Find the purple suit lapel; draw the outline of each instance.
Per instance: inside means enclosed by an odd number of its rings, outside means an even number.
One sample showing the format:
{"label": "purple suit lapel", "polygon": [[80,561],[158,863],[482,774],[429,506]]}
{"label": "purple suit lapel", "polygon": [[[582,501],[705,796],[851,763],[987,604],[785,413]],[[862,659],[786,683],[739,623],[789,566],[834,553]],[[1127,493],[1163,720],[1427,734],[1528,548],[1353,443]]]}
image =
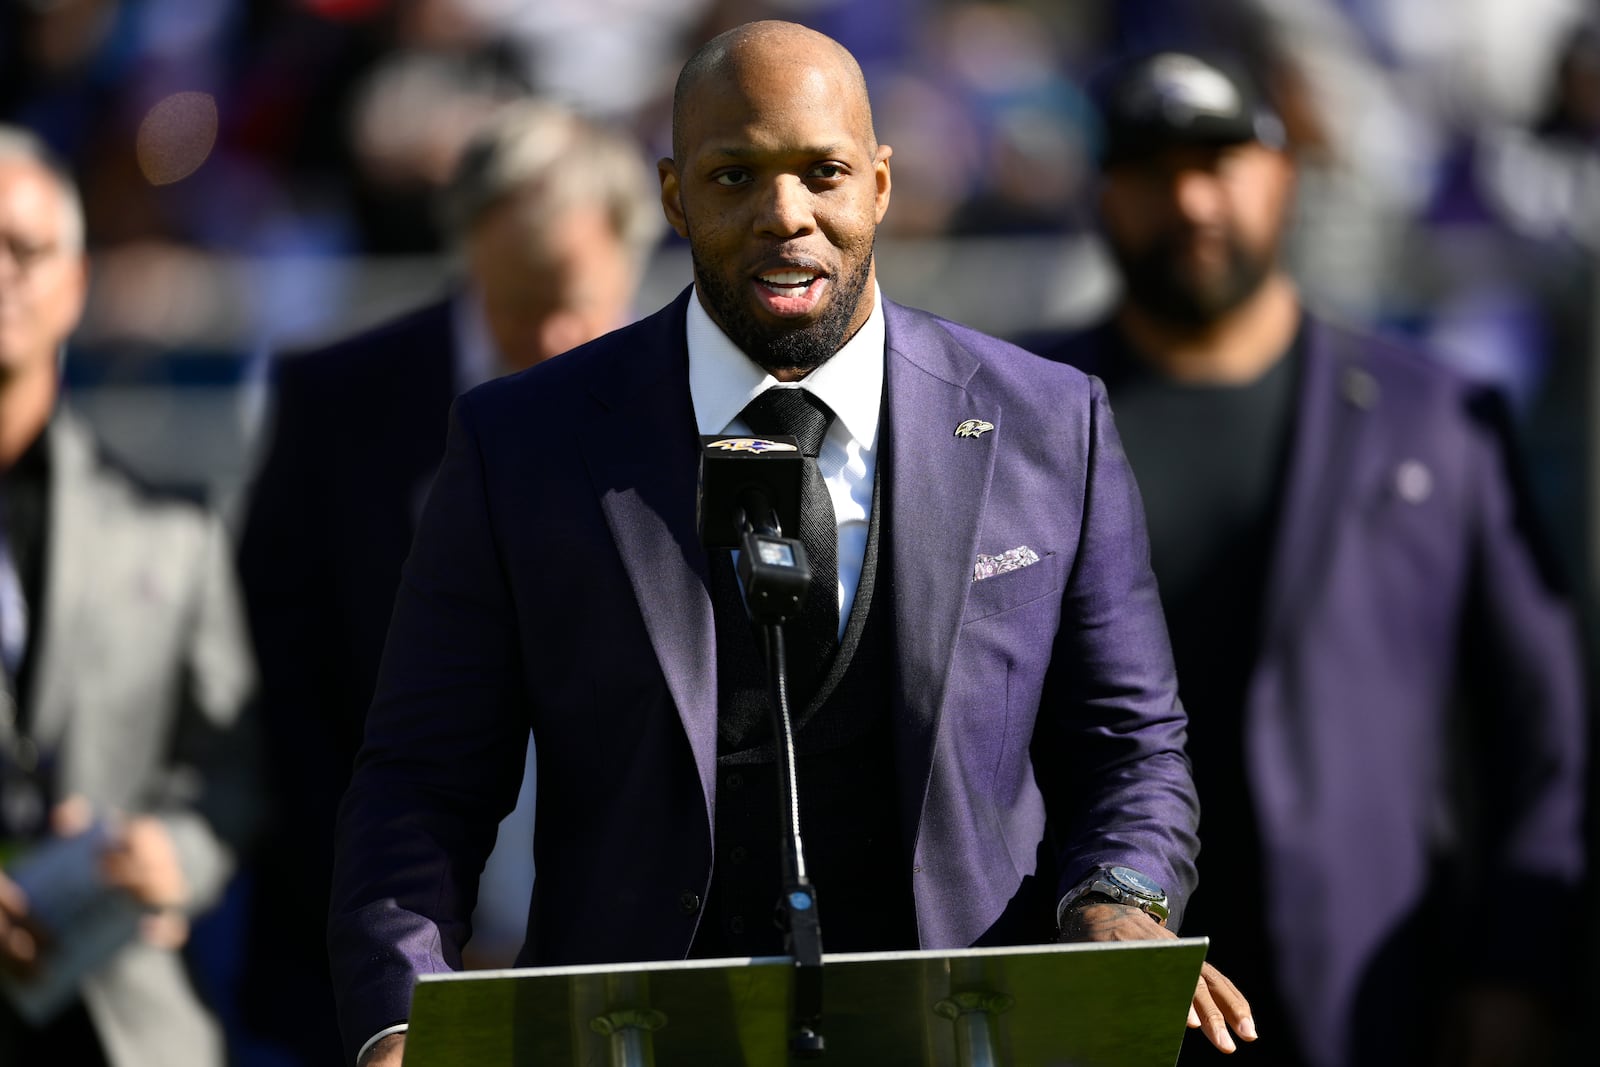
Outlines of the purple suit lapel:
{"label": "purple suit lapel", "polygon": [[[1327,562],[1337,547],[1341,515],[1349,511],[1349,498],[1358,491],[1374,437],[1370,414],[1381,400],[1377,380],[1361,365],[1358,353],[1339,349],[1327,332],[1312,325],[1304,358],[1280,520],[1266,588],[1261,648],[1247,701],[1245,731],[1246,754],[1264,841],[1269,851],[1304,834],[1307,817],[1325,788],[1316,751],[1316,723],[1289,706],[1285,659],[1322,595],[1321,585],[1334,569]],[[1281,947],[1285,980],[1303,990],[1315,990],[1321,964],[1303,951],[1304,910],[1286,905],[1318,897],[1321,886],[1301,880],[1315,871],[1274,862],[1272,876],[1278,887],[1268,905],[1268,923]]]}
{"label": "purple suit lapel", "polygon": [[1295,422],[1288,468],[1284,476],[1284,504],[1269,574],[1270,597],[1264,618],[1268,647],[1292,633],[1317,591],[1316,582],[1329,571],[1325,563],[1337,532],[1337,516],[1344,510],[1352,479],[1360,468],[1370,411],[1381,401],[1378,383],[1352,354],[1339,350],[1328,333],[1312,325],[1309,330],[1294,416]]}
{"label": "purple suit lapel", "polygon": [[688,385],[685,328],[686,293],[645,323],[640,345],[627,351],[612,350],[591,363],[590,390],[601,410],[583,449],[594,486],[635,595],[656,657],[683,722],[709,807],[716,773],[717,717],[715,644],[706,555],[699,541],[696,513],[699,446]]}
{"label": "purple suit lapel", "polygon": [[1313,738],[1302,721],[1289,715],[1263,716],[1261,709],[1282,707],[1282,701],[1262,690],[1282,683],[1269,668],[1289,646],[1320,595],[1319,585],[1332,570],[1326,563],[1335,545],[1346,503],[1363,463],[1372,423],[1368,413],[1381,401],[1378,383],[1355,356],[1334,346],[1328,333],[1310,324],[1294,415],[1293,438],[1283,485],[1283,503],[1266,585],[1259,664],[1269,667],[1256,670],[1246,714],[1247,743],[1262,794],[1259,800],[1264,813],[1302,811],[1303,790],[1315,788]]}
{"label": "purple suit lapel", "polygon": [[902,826],[917,828],[931,765],[952,653],[971,582],[983,509],[995,453],[986,440],[956,438],[954,429],[966,419],[982,419],[994,424],[993,436],[1005,433],[1000,408],[971,386],[980,362],[930,318],[884,300],[887,330],[886,401],[881,417],[885,482],[896,642],[896,672],[906,704],[895,710],[898,771],[902,781]]}

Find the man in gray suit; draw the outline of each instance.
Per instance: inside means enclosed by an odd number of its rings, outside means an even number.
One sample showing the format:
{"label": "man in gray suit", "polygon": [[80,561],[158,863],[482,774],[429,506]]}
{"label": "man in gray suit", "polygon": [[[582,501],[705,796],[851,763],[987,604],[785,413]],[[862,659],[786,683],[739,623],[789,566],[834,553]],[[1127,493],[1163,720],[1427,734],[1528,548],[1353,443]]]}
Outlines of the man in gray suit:
{"label": "man in gray suit", "polygon": [[[253,796],[243,729],[254,678],[226,537],[219,521],[192,503],[153,494],[102,456],[88,427],[58,406],[60,350],[82,315],[87,286],[83,215],[72,179],[42,144],[26,131],[0,126],[0,869],[0,1062],[212,1067],[225,1061],[221,1031],[193,987],[177,951],[187,938],[189,919],[216,901],[232,872],[234,851],[252,822]],[[62,912],[75,891],[93,898],[98,919]],[[81,969],[68,963],[73,949],[93,941],[109,946]],[[68,994],[49,1006],[43,990],[64,970]],[[63,882],[60,861],[75,854],[79,873]],[[41,857],[50,857],[58,876],[47,881]]]}

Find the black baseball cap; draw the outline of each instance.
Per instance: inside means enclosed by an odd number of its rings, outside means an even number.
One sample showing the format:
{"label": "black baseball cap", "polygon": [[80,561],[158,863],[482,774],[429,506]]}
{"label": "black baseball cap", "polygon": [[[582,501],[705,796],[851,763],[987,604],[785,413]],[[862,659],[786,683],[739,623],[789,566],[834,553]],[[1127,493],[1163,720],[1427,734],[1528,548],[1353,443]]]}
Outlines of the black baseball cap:
{"label": "black baseball cap", "polygon": [[1276,149],[1285,148],[1286,140],[1282,121],[1241,66],[1229,60],[1176,51],[1160,51],[1116,62],[1097,75],[1089,90],[1099,116],[1102,136],[1101,165],[1108,166],[1167,147],[1189,144],[1229,145],[1255,141]]}

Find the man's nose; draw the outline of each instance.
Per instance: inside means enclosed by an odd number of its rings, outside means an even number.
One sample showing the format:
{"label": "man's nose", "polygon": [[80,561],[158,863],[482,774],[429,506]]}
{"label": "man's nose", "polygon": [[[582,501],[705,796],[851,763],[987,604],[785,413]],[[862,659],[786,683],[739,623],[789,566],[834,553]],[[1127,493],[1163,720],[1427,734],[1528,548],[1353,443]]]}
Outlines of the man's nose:
{"label": "man's nose", "polygon": [[768,236],[789,238],[806,234],[814,230],[813,194],[800,177],[793,175],[783,175],[775,179],[767,188],[756,223],[758,232]]}
{"label": "man's nose", "polygon": [[1172,204],[1178,214],[1191,222],[1209,222],[1215,220],[1222,204],[1221,189],[1215,175],[1198,168],[1185,168],[1174,173],[1171,178],[1170,193]]}

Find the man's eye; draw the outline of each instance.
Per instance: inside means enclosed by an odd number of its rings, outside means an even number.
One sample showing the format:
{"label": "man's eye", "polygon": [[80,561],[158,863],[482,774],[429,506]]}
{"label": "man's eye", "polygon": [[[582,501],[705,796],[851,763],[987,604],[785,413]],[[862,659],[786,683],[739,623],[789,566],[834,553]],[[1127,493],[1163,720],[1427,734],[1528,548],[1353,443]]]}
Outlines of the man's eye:
{"label": "man's eye", "polygon": [[823,163],[812,168],[810,176],[830,180],[844,176],[844,169],[839,163]]}
{"label": "man's eye", "polygon": [[728,170],[716,174],[713,179],[716,183],[728,187],[737,186],[747,183],[750,179],[748,172],[740,170]]}
{"label": "man's eye", "polygon": [[33,266],[54,250],[54,246],[47,243],[32,243],[19,239],[0,240],[0,246],[9,252],[14,261],[19,267],[26,268]]}

